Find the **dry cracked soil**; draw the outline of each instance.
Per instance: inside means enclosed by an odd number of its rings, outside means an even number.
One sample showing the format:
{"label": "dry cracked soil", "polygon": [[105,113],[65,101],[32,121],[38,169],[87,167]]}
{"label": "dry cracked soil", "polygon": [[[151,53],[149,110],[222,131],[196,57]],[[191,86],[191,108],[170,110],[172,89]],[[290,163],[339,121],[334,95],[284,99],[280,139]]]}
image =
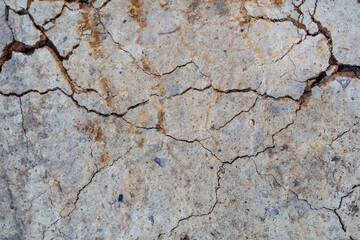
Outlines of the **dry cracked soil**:
{"label": "dry cracked soil", "polygon": [[119,239],[130,240],[155,239],[197,240],[208,239],[230,240],[237,239],[360,239],[360,0],[55,0],[0,0],[0,239],[16,240],[27,239]]}

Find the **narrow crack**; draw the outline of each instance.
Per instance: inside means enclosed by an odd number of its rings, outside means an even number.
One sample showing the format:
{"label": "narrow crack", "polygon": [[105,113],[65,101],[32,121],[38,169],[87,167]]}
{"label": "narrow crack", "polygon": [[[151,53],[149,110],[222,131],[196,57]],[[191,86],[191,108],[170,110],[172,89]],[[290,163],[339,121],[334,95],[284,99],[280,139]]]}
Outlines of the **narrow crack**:
{"label": "narrow crack", "polygon": [[358,121],[350,127],[348,128],[350,129],[348,129],[337,136],[335,138],[331,140],[330,146],[332,147],[333,143],[338,140],[338,139],[342,137],[347,133],[349,132],[356,126],[360,123],[360,121]]}
{"label": "narrow crack", "polygon": [[26,142],[26,146],[28,153],[29,151],[29,143],[27,135],[27,131],[25,127],[25,122],[24,115],[22,107],[22,102],[21,97],[18,97],[19,101],[20,110],[22,119],[22,127],[24,134]]}
{"label": "narrow crack", "polygon": [[[80,198],[82,191],[90,185],[97,174],[98,174],[106,168],[113,166],[116,162],[130,153],[130,152],[133,148],[133,146],[131,146],[126,152],[123,156],[120,156],[114,159],[111,164],[108,164],[103,166],[99,168],[95,165],[97,169],[92,174],[90,177],[89,181],[78,190],[75,201],[70,203],[67,203],[60,212],[59,214],[60,216],[59,218],[49,225],[43,233],[43,240],[44,240],[46,232],[59,221],[63,218],[70,217],[71,214],[75,211],[77,207],[77,203]],[[66,215],[62,215],[61,212],[65,210],[70,205],[74,206],[73,207]]]}
{"label": "narrow crack", "polygon": [[261,176],[271,176],[271,177],[275,182],[277,184],[286,191],[287,191],[295,195],[298,200],[303,202],[307,204],[311,210],[316,211],[321,210],[325,210],[333,213],[336,215],[340,225],[343,231],[346,232],[346,228],[340,216],[336,210],[338,209],[333,209],[325,207],[316,208],[312,206],[308,200],[306,199],[300,198],[298,194],[294,191],[285,187],[277,180],[273,174],[267,173],[263,173],[259,172],[257,165],[254,159],[251,158],[251,159],[254,164],[257,174],[259,174]]}
{"label": "narrow crack", "polygon": [[[167,72],[161,73],[160,74],[151,72],[146,70],[141,66],[137,63],[138,61],[131,52],[123,48],[119,42],[115,41],[114,37],[112,35],[107,29],[105,25],[101,20],[101,17],[99,17],[99,21],[103,28],[105,30],[112,40],[119,48],[121,50],[128,54],[133,60],[134,64],[146,74],[149,75],[157,77],[160,77],[171,74],[172,73],[180,68],[182,68],[190,64],[193,64],[198,67],[192,60],[179,65],[178,65],[171,70]],[[97,10],[97,14],[99,14],[98,12]]]}
{"label": "narrow crack", "polygon": [[223,128],[233,120],[239,116],[244,113],[247,113],[251,111],[255,106],[259,98],[260,97],[257,97],[254,102],[247,110],[243,110],[236,114],[230,119],[222,125],[220,127],[216,128],[215,129],[215,130],[219,130]]}
{"label": "narrow crack", "polygon": [[344,232],[346,232],[346,228],[345,224],[340,215],[337,211],[339,211],[341,209],[342,205],[344,199],[348,197],[352,194],[353,194],[354,190],[355,189],[359,187],[360,187],[360,184],[359,184],[352,186],[352,190],[340,198],[339,205],[336,209],[328,209],[331,210],[336,214]]}
{"label": "narrow crack", "polygon": [[[172,236],[173,232],[178,228],[181,223],[181,222],[189,220],[191,218],[198,217],[202,217],[210,215],[214,210],[217,204],[219,203],[218,198],[218,192],[220,188],[220,182],[221,176],[220,178],[220,173],[224,173],[223,164],[219,167],[219,169],[216,174],[217,178],[217,186],[215,190],[215,200],[214,204],[210,207],[210,210],[204,213],[198,214],[192,214],[184,218],[179,219],[176,225],[171,229],[169,233],[169,237]],[[158,236],[160,237],[165,234],[163,233]]]}
{"label": "narrow crack", "polygon": [[[233,164],[236,160],[244,158],[249,158],[253,161],[256,171],[259,175],[269,175],[284,189],[294,194],[298,200],[306,202],[311,210],[319,210],[312,207],[310,203],[305,199],[300,199],[297,193],[282,186],[272,174],[264,173],[260,173],[257,168],[256,162],[253,158],[276,146],[274,140],[275,135],[286,129],[294,123],[298,112],[307,100],[311,96],[312,88],[323,83],[326,76],[325,71],[320,73],[316,77],[306,81],[308,86],[301,97],[297,100],[289,96],[285,96],[277,98],[266,94],[261,94],[255,89],[232,89],[224,91],[215,88],[210,84],[203,89],[189,88],[182,92],[170,97],[180,96],[191,90],[194,91],[203,91],[210,88],[217,92],[223,93],[242,92],[255,92],[258,96],[253,105],[247,110],[236,114],[227,122],[222,126],[216,129],[217,130],[222,128],[238,116],[244,112],[249,112],[256,104],[259,96],[277,99],[290,99],[299,103],[299,108],[295,111],[296,115],[292,122],[288,124],[272,135],[272,139],[273,145],[266,148],[251,155],[245,155],[239,156],[229,161],[223,161],[217,173],[217,186],[215,190],[215,202],[210,208],[208,212],[200,214],[193,214],[178,221],[176,226],[170,230],[170,237],[173,232],[182,222],[194,217],[203,217],[211,214],[218,203],[218,191],[220,188],[220,173],[224,173],[224,164]],[[4,93],[0,91],[0,94],[4,96],[15,96],[19,97],[21,114],[22,114],[22,126],[27,143],[28,142],[22,107],[21,97],[30,93],[37,93],[41,95],[56,91],[60,91],[74,102],[76,106],[103,117],[115,116],[121,118],[129,124],[132,124],[123,118],[129,111],[143,105],[147,104],[149,100],[141,102],[129,107],[125,113],[119,114],[113,112],[106,114],[90,109],[78,103],[73,96],[75,92],[75,83],[70,77],[63,65],[61,61],[69,59],[72,53],[79,45],[75,45],[70,53],[65,57],[61,57],[55,46],[47,37],[43,32],[45,37],[33,46],[28,46],[15,40],[6,47],[3,54],[0,59],[0,72],[3,65],[7,60],[11,59],[12,52],[20,52],[30,55],[37,49],[47,46],[54,52],[58,60],[61,62],[62,70],[65,74],[73,91],[72,94],[68,94],[60,88],[49,89],[42,92],[31,89],[21,93]],[[316,23],[319,29],[318,34],[324,35],[329,44],[331,56],[328,62],[339,67],[337,72],[348,71],[354,72],[356,76],[360,76],[360,66],[340,65],[332,53],[332,42],[331,33],[318,21],[315,18],[316,9],[318,0],[316,0],[314,12],[311,16],[312,20]],[[77,193],[75,202],[71,203],[75,206],[67,215],[63,216],[50,225],[43,233],[43,239],[46,231],[64,217],[69,217],[71,213],[75,210],[82,191],[91,184],[95,176],[106,167],[114,166],[112,165],[121,158],[119,157],[112,162],[112,164],[103,166],[92,173],[90,179]],[[189,61],[172,69],[171,71],[160,74],[153,73],[146,71],[136,63],[137,59],[128,51],[121,48],[119,43],[115,42],[113,38],[100,19],[100,21],[105,30],[110,36],[113,42],[118,45],[121,50],[129,54],[132,58],[137,66],[146,74],[158,77],[171,74],[178,69],[193,63],[198,69],[198,67],[193,61]],[[308,32],[304,24],[299,22],[300,18],[297,20],[290,18],[272,20],[259,17],[254,19],[260,19],[269,20],[277,22],[286,21],[291,21],[295,26]],[[220,159],[200,142],[206,139],[185,140],[176,138],[164,132],[165,136],[171,138],[176,141],[191,143],[197,142],[219,160]],[[345,196],[341,197],[340,203],[338,209],[331,209],[323,208],[333,212],[337,215],[343,230],[347,232],[340,215],[335,211],[341,208],[342,200],[354,192],[352,191]],[[333,142],[351,130],[351,128],[337,137],[331,142]],[[286,56],[295,45],[294,43],[291,47],[279,60]],[[81,89],[85,91],[92,91],[99,93],[95,89]],[[156,129],[156,127],[138,127],[144,129]],[[111,0],[107,0],[100,8],[104,7]],[[29,14],[25,11],[22,11],[17,14]],[[37,26],[42,32],[44,28]],[[353,189],[359,187],[354,185]],[[296,44],[300,44],[302,40],[297,43]],[[62,14],[60,13],[55,19]],[[130,148],[126,154],[132,149]],[[314,34],[307,34],[312,36]],[[354,126],[359,123],[358,121]]]}
{"label": "narrow crack", "polygon": [[258,169],[258,167],[255,160],[252,158],[250,158],[252,161],[254,165],[256,171],[258,175],[263,176],[270,176],[275,182],[278,185],[283,189],[286,191],[290,192],[294,195],[295,195],[298,200],[301,201],[305,202],[309,207],[312,210],[319,210],[323,208],[318,209],[316,208],[315,208],[305,199],[300,198],[298,194],[294,191],[290,189],[288,189],[281,184],[276,178],[273,174],[267,173],[261,173]]}
{"label": "narrow crack", "polygon": [[315,16],[317,10],[318,0],[315,1],[314,11],[311,15],[310,13],[311,20],[316,24],[318,28],[318,32],[314,34],[316,35],[320,33],[321,34],[327,39],[329,48],[331,55],[329,59],[329,64],[332,65],[339,65],[339,63],[335,57],[333,53],[333,43],[331,33],[328,29],[323,26],[321,22],[316,19]]}

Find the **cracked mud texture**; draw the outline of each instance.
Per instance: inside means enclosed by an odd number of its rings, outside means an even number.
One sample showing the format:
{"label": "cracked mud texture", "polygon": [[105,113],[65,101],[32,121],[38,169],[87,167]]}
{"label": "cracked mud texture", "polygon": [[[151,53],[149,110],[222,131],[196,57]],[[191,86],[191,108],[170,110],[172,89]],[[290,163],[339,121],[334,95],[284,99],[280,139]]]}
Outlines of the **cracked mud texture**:
{"label": "cracked mud texture", "polygon": [[156,1],[134,0],[0,0],[0,239],[181,239],[360,239],[360,2],[356,0],[252,0]]}

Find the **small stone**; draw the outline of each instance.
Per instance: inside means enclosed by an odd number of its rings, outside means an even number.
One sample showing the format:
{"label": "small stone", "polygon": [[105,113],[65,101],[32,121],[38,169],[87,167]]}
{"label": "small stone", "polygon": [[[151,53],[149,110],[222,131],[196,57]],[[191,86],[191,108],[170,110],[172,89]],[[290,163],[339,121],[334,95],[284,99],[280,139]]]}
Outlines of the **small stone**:
{"label": "small stone", "polygon": [[54,26],[54,23],[53,22],[49,22],[45,24],[44,23],[43,28],[46,30],[48,30]]}
{"label": "small stone", "polygon": [[349,78],[339,78],[335,80],[341,85],[341,86],[344,91],[346,87],[350,84],[352,80]]}
{"label": "small stone", "polygon": [[82,33],[85,35],[91,35],[92,31],[93,30],[86,30]]}
{"label": "small stone", "polygon": [[161,167],[165,166],[164,165],[164,161],[161,159],[157,157],[155,157],[153,161],[159,165]]}
{"label": "small stone", "polygon": [[252,119],[250,119],[249,121],[249,125],[252,129],[255,125],[255,121]]}
{"label": "small stone", "polygon": [[119,194],[118,198],[118,202],[123,202],[123,194]]}
{"label": "small stone", "polygon": [[151,223],[153,227],[154,224],[154,216],[152,215],[148,217],[148,219]]}

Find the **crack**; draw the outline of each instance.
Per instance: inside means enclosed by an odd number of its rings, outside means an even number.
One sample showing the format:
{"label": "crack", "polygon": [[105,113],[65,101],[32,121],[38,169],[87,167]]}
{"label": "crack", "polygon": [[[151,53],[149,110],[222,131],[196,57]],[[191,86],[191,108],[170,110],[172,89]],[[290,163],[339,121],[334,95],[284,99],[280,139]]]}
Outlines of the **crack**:
{"label": "crack", "polygon": [[21,97],[31,93],[36,93],[40,95],[44,95],[53,92],[58,91],[62,93],[64,95],[72,100],[72,101],[78,108],[83,109],[88,113],[93,113],[99,116],[104,117],[110,117],[112,116],[120,118],[126,122],[129,123],[124,117],[130,110],[148,103],[148,100],[136,104],[129,107],[128,108],[126,112],[121,114],[114,112],[108,113],[108,114],[100,112],[97,111],[92,109],[88,109],[86,106],[79,104],[79,102],[73,97],[74,93],[74,92],[70,94],[66,93],[62,88],[56,87],[57,88],[48,89],[45,91],[41,91],[33,89],[28,90],[20,93],[13,93],[15,92],[5,93],[1,91],[0,90],[0,95],[7,97],[12,96]]}
{"label": "crack", "polygon": [[106,6],[111,0],[106,0],[100,7],[96,8],[96,9],[100,10]]}
{"label": "crack", "polygon": [[[57,18],[59,18],[62,14],[65,8],[65,7],[72,11],[69,7],[65,6],[67,5],[65,3],[62,7],[62,8],[59,14],[58,14],[52,18],[50,19],[46,19],[42,25],[43,26],[44,26],[48,23],[51,22],[55,24]],[[41,27],[42,29],[44,28],[42,27]]]}
{"label": "crack", "polygon": [[174,33],[180,29],[180,27],[178,27],[170,31],[166,32],[159,32],[158,35],[166,35]]}
{"label": "crack", "polygon": [[[178,228],[181,223],[181,222],[189,220],[191,218],[198,217],[202,217],[210,215],[214,210],[217,204],[221,203],[218,198],[218,192],[221,186],[220,182],[221,178],[220,173],[225,174],[225,170],[224,168],[225,164],[229,164],[230,165],[234,163],[237,160],[241,158],[248,158],[255,157],[261,153],[262,153],[271,148],[274,148],[274,146],[270,146],[272,147],[267,147],[263,150],[256,153],[252,155],[247,155],[239,156],[228,162],[222,162],[221,166],[219,166],[219,170],[217,172],[217,187],[215,190],[215,202],[212,206],[209,211],[201,214],[192,214],[186,217],[179,220],[178,219],[177,225],[170,230],[169,235],[170,236],[172,235],[176,228]],[[162,233],[158,236],[160,236],[164,235],[164,233]]]}
{"label": "crack", "polygon": [[[71,203],[70,204],[74,205],[74,207],[69,213],[64,216],[60,216],[62,217],[60,218],[68,217],[73,213],[76,208],[76,205],[80,197],[81,192],[88,186],[91,184],[95,176],[99,173],[105,168],[113,166],[116,162],[122,158],[123,158],[132,150],[133,146],[131,146],[126,152],[123,156],[120,156],[113,160],[111,164],[108,164],[103,166],[99,168],[95,165],[97,169],[95,170],[97,171],[93,172],[91,176],[89,181],[80,189],[78,191],[76,197],[75,202]],[[67,204],[68,206],[69,204],[69,203]],[[64,209],[66,206],[63,208]],[[61,215],[61,211],[60,214]]]}
{"label": "crack", "polygon": [[17,97],[19,98],[19,103],[20,109],[22,120],[22,128],[24,133],[26,144],[27,152],[29,152],[29,143],[27,135],[27,131],[25,127],[24,112],[23,114],[22,103],[21,97]]}
{"label": "crack", "polygon": [[360,123],[360,121],[357,121],[356,123],[352,125],[349,129],[343,132],[337,136],[333,139],[331,141],[331,145],[330,143],[331,149],[333,144],[333,143],[343,136],[347,133],[349,132],[356,126]]}
{"label": "crack", "polygon": [[[203,139],[196,139],[190,140],[175,138],[174,136],[170,135],[165,132],[162,132],[165,136],[170,138],[176,141],[190,143],[199,143],[202,147],[203,148],[207,151],[214,157],[222,163],[223,163],[209,148],[205,147],[202,143],[202,141],[206,140],[213,137],[210,136]],[[150,129],[154,129],[158,130],[155,128],[147,128]]]}
{"label": "crack", "polygon": [[[172,95],[165,98],[159,97],[162,99],[170,99],[176,97],[181,96],[185,94],[189,91],[195,91],[202,92],[210,88],[213,88],[211,87],[213,86],[209,85],[205,87],[200,89],[201,88],[198,88],[190,87],[184,90],[183,92]],[[158,97],[160,96],[156,95],[154,95]]]}
{"label": "crack", "polygon": [[229,120],[226,122],[221,126],[217,128],[215,128],[215,130],[219,130],[223,128],[233,120],[239,116],[243,113],[247,113],[251,111],[255,106],[259,98],[260,97],[257,97],[254,102],[252,106],[246,110],[243,110],[236,114]]}
{"label": "crack", "polygon": [[[63,218],[69,217],[70,219],[70,215],[75,211],[77,207],[77,203],[83,190],[91,184],[96,175],[106,168],[109,167],[113,166],[116,162],[130,153],[130,152],[133,148],[133,146],[131,146],[126,152],[123,156],[120,156],[114,159],[111,164],[108,164],[98,168],[96,164],[96,171],[93,172],[90,177],[89,181],[79,189],[76,195],[76,198],[74,202],[67,203],[62,209],[59,214],[60,216],[59,218],[52,223],[44,230],[42,235],[44,240],[46,232],[54,225]],[[65,215],[62,215],[61,212],[65,210],[69,205],[72,205],[73,208]]]}
{"label": "crack", "polygon": [[[10,181],[8,176],[6,172],[5,171],[1,177],[4,181],[6,184],[7,192],[9,196],[10,199],[9,204],[10,209],[14,211],[13,218],[15,221],[15,229],[20,232],[21,237],[22,236],[26,236],[24,234],[25,229],[25,225],[23,221],[19,215],[17,206],[15,201],[16,199],[11,189],[10,185]],[[4,197],[3,195],[2,198]]]}
{"label": "crack", "polygon": [[331,210],[336,214],[341,225],[344,232],[348,232],[346,230],[346,224],[345,226],[344,222],[341,217],[337,211],[341,209],[343,200],[348,197],[352,194],[353,194],[354,190],[355,189],[359,187],[360,187],[360,184],[359,184],[352,186],[352,190],[340,198],[339,206],[335,209],[328,209]]}
{"label": "crack", "polygon": [[[157,77],[161,77],[167,75],[168,75],[174,72],[178,69],[186,66],[189,64],[194,64],[198,69],[198,65],[194,63],[194,61],[193,60],[185,62],[185,63],[178,65],[171,70],[167,72],[161,73],[154,73],[150,71],[148,71],[137,63],[138,61],[131,52],[123,48],[119,42],[115,41],[114,37],[112,35],[108,30],[103,22],[102,23],[101,17],[99,17],[99,21],[103,28],[110,37],[113,42],[117,45],[118,45],[119,49],[123,51],[129,55],[133,60],[135,65],[145,73],[145,74]],[[202,75],[207,76],[205,75],[200,72]],[[97,14],[99,14],[98,11]]]}
{"label": "crack", "polygon": [[[289,189],[285,187],[277,180],[273,174],[267,173],[263,173],[259,172],[257,165],[254,159],[252,157],[251,159],[255,167],[257,174],[261,176],[270,176],[275,182],[277,184],[286,191],[287,191],[295,195],[298,200],[303,202],[307,204],[310,209],[314,211],[323,210],[325,210],[333,213],[336,215],[340,225],[343,231],[346,232],[346,228],[340,216],[336,210],[338,209],[333,209],[325,207],[316,208],[312,206],[308,200],[306,199],[300,198],[298,194],[296,192],[289,188]],[[341,198],[341,200],[351,194],[352,192],[347,195]],[[341,202],[340,204],[338,210],[341,206]]]}
{"label": "crack", "polygon": [[[179,219],[176,225],[170,230],[169,235],[170,237],[176,229],[177,228],[178,228],[181,223],[181,222],[189,220],[191,218],[198,217],[202,217],[210,215],[214,210],[217,204],[221,202],[218,201],[218,192],[220,188],[220,182],[221,178],[220,173],[224,173],[225,172],[223,168],[223,165],[225,164],[222,164],[216,174],[217,178],[217,186],[215,190],[215,201],[214,203],[207,212],[199,214],[192,214],[186,217]],[[160,237],[166,233],[162,233],[158,235]]]}
{"label": "crack", "polygon": [[333,53],[333,43],[331,33],[328,29],[323,26],[321,22],[316,19],[315,16],[317,9],[318,0],[316,0],[315,3],[314,7],[314,11],[312,14],[310,13],[311,20],[317,25],[318,29],[318,32],[314,34],[316,35],[318,34],[322,34],[327,40],[331,56],[330,55],[329,61],[329,65],[339,65],[339,63],[335,57]]}
{"label": "crack", "polygon": [[[261,64],[264,65],[270,65],[276,63],[281,60],[291,52],[295,46],[299,45],[304,41],[306,40],[307,36],[307,34],[305,37],[300,39],[299,41],[294,43],[290,46],[289,50],[288,50],[280,57],[276,59],[271,61],[272,62]],[[290,61],[292,62],[295,67],[296,70],[296,67],[294,63],[293,62],[289,56]],[[295,75],[297,78],[296,74]]]}
{"label": "crack", "polygon": [[62,92],[66,95],[67,95],[61,88],[57,87],[56,88],[48,89],[45,91],[40,91],[33,89],[28,90],[20,93],[11,92],[9,93],[5,93],[1,91],[0,90],[0,95],[7,97],[11,96],[15,96],[19,98],[20,98],[28,94],[33,93],[38,93],[39,95],[43,95],[48,93],[53,92],[58,90]]}
{"label": "crack", "polygon": [[[346,230],[346,226],[345,226],[343,221],[341,217],[335,209],[333,210],[332,210],[337,217],[339,222],[341,226],[343,231],[346,232],[348,232]],[[331,210],[330,208],[329,210]]]}
{"label": "crack", "polygon": [[301,201],[305,202],[309,207],[312,210],[319,210],[323,208],[316,209],[318,208],[315,208],[305,199],[300,198],[298,194],[294,191],[290,189],[288,189],[281,184],[280,183],[275,177],[273,174],[267,173],[261,173],[258,169],[258,167],[255,160],[252,158],[250,158],[254,165],[256,171],[258,175],[263,176],[270,176],[275,182],[278,185],[283,189],[286,191],[290,192],[295,195],[298,200]]}
{"label": "crack", "polygon": [[223,93],[227,94],[237,92],[244,92],[242,93],[252,92],[258,95],[259,96],[266,98],[270,98],[275,100],[284,99],[288,99],[292,100],[296,102],[300,101],[296,99],[295,99],[289,95],[282,96],[276,97],[269,95],[265,93],[261,93],[256,89],[249,88],[241,89],[230,89],[224,90],[218,89],[212,86],[212,87],[216,92]]}

